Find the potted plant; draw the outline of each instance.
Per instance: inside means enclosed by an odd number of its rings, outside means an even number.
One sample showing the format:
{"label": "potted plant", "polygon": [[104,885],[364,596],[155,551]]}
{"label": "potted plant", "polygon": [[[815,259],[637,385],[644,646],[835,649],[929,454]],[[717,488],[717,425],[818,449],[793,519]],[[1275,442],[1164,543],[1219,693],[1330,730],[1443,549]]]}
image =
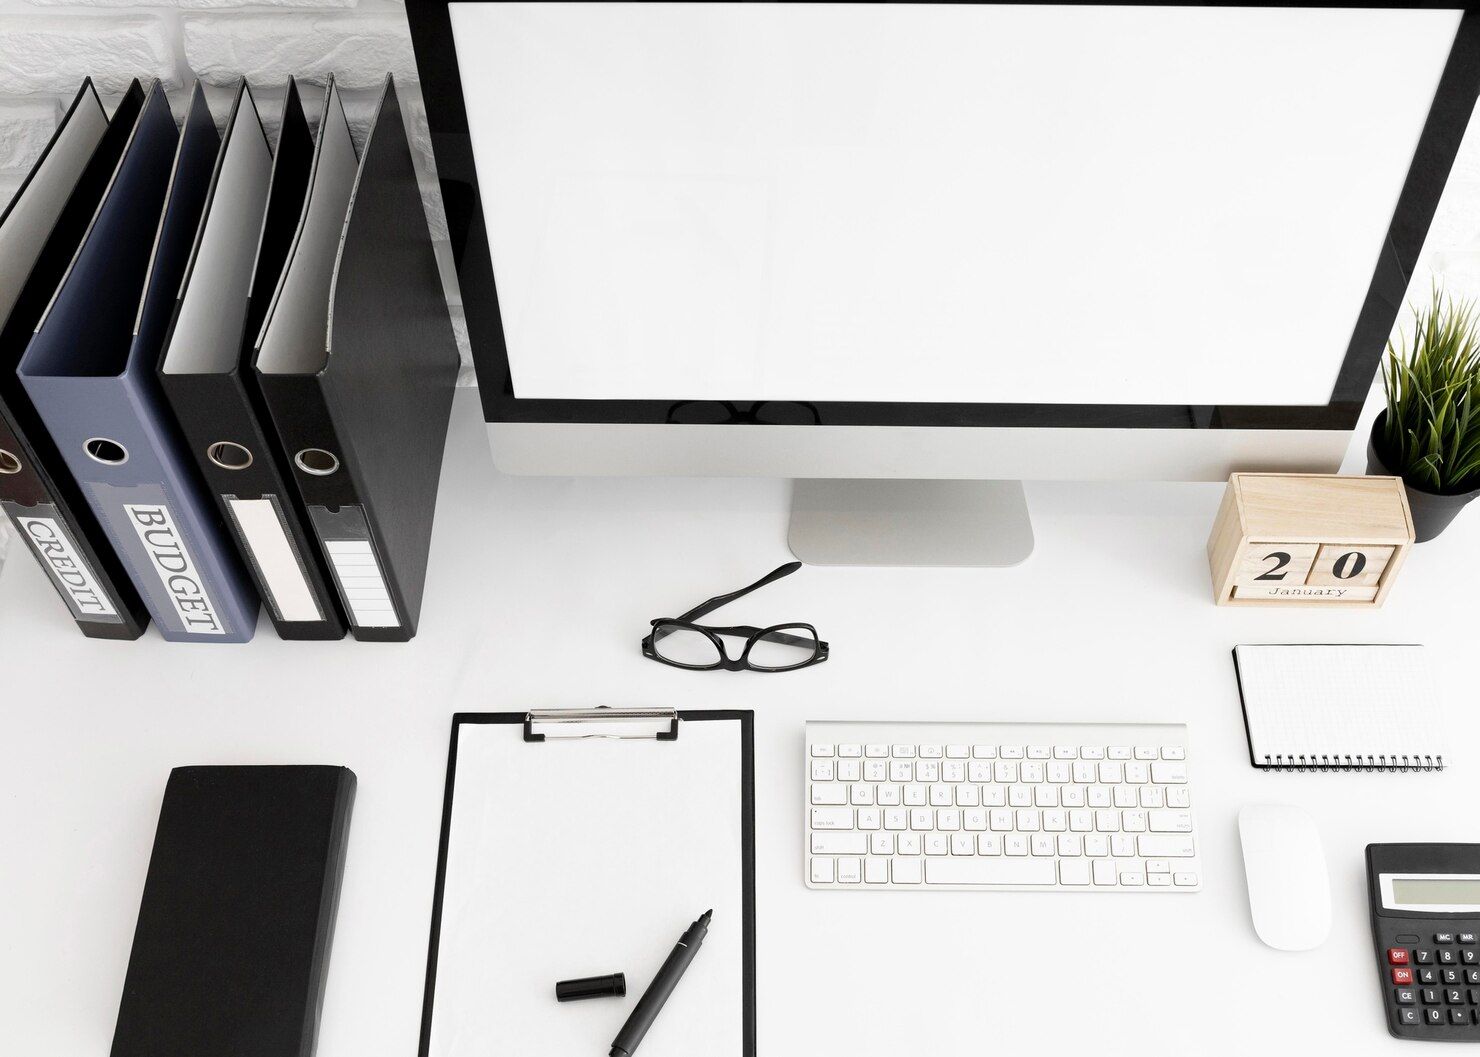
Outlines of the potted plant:
{"label": "potted plant", "polygon": [[1428,307],[1415,308],[1411,341],[1399,334],[1396,348],[1390,340],[1383,368],[1386,408],[1373,425],[1369,446],[1368,472],[1395,475],[1403,480],[1413,518],[1417,543],[1435,538],[1480,491],[1480,338],[1474,303],[1452,299],[1434,287]]}

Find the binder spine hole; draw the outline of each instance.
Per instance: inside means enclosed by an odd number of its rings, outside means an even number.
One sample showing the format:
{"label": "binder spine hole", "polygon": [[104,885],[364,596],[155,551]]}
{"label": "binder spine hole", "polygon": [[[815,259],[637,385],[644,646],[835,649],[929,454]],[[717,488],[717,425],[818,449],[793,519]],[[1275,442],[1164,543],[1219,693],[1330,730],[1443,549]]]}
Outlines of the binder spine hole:
{"label": "binder spine hole", "polygon": [[85,442],[84,449],[87,455],[95,461],[105,465],[121,465],[127,461],[129,456],[126,448],[117,442],[104,438],[92,438]]}
{"label": "binder spine hole", "polygon": [[252,466],[253,456],[250,450],[239,444],[227,441],[213,443],[207,450],[207,456],[211,463],[225,470],[242,470]]}
{"label": "binder spine hole", "polygon": [[329,476],[336,472],[340,466],[339,461],[335,455],[322,449],[312,448],[300,450],[295,457],[295,462],[299,469],[308,474],[315,476]]}
{"label": "binder spine hole", "polygon": [[0,475],[12,475],[20,472],[22,465],[18,457],[12,453],[4,449],[0,449]]}

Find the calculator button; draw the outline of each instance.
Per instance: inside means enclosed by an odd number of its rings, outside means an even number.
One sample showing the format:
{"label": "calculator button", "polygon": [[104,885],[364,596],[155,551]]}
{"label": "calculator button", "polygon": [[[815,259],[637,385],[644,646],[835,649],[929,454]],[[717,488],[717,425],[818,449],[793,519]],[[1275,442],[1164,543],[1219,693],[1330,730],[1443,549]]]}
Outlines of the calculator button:
{"label": "calculator button", "polygon": [[1419,970],[1418,975],[1418,981],[1422,984],[1433,984],[1438,982],[1438,976],[1437,971],[1432,968],[1424,968]]}
{"label": "calculator button", "polygon": [[1460,952],[1462,963],[1468,965],[1480,964],[1480,954],[1476,950],[1466,949]]}
{"label": "calculator button", "polygon": [[1409,964],[1409,951],[1404,948],[1395,947],[1387,949],[1387,956],[1389,964],[1395,966],[1404,966]]}
{"label": "calculator button", "polygon": [[1451,1005],[1462,1005],[1466,1004],[1466,998],[1464,990],[1460,988],[1447,988],[1445,992],[1445,998],[1447,1003]]}
{"label": "calculator button", "polygon": [[1395,1001],[1400,1005],[1413,1005],[1416,1001],[1416,994],[1414,990],[1410,988],[1395,988]]}
{"label": "calculator button", "polygon": [[1461,971],[1456,969],[1448,968],[1441,970],[1441,976],[1443,983],[1447,986],[1457,984],[1461,982],[1462,976]]}
{"label": "calculator button", "polygon": [[1467,932],[1457,934],[1457,940],[1461,944],[1475,945],[1477,941],[1475,933]]}
{"label": "calculator button", "polygon": [[1437,988],[1425,988],[1421,991],[1422,1001],[1424,1005],[1436,1005],[1440,1003],[1440,994]]}
{"label": "calculator button", "polygon": [[1471,987],[1468,991],[1468,999],[1471,1004],[1480,1004],[1480,991]]}
{"label": "calculator button", "polygon": [[1469,1024],[1471,1020],[1469,1010],[1465,1009],[1449,1009],[1449,1022],[1456,1025],[1465,1024]]}
{"label": "calculator button", "polygon": [[1457,963],[1457,956],[1454,950],[1446,948],[1442,948],[1437,951],[1437,956],[1438,962],[1442,965],[1451,965]]}
{"label": "calculator button", "polygon": [[1400,1024],[1406,1026],[1417,1025],[1421,1023],[1421,1016],[1419,1010],[1412,1008],[1403,1008],[1398,1011]]}
{"label": "calculator button", "polygon": [[1465,971],[1466,984],[1480,984],[1480,969],[1471,969]]}
{"label": "calculator button", "polygon": [[1426,949],[1420,949],[1413,952],[1413,960],[1416,964],[1423,965],[1433,964],[1433,952]]}
{"label": "calculator button", "polygon": [[1434,935],[1434,942],[1437,944],[1449,944],[1454,942],[1454,934],[1449,932],[1441,932]]}
{"label": "calculator button", "polygon": [[1425,1010],[1426,1022],[1431,1025],[1440,1025],[1444,1023],[1445,1017],[1445,1010],[1438,1008],[1430,1008]]}
{"label": "calculator button", "polygon": [[1412,969],[1408,968],[1394,968],[1391,970],[1392,976],[1392,982],[1396,985],[1410,985],[1414,982]]}

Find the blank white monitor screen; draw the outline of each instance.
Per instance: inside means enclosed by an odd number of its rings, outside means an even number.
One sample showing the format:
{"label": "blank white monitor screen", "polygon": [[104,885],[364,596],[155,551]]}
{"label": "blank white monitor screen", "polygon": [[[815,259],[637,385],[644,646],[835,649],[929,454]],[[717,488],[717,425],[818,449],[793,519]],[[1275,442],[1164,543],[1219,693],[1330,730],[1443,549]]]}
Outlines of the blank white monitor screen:
{"label": "blank white monitor screen", "polygon": [[451,3],[451,17],[516,397],[566,399],[676,399],[1010,403],[1326,405],[1330,397],[1460,19],[1460,11],[982,5]]}

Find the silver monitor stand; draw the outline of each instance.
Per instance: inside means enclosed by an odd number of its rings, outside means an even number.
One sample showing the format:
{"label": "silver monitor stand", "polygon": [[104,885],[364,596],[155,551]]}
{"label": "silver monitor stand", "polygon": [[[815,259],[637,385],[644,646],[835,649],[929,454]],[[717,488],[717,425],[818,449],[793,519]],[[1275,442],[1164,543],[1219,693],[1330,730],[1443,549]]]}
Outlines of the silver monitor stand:
{"label": "silver monitor stand", "polygon": [[1015,565],[1027,559],[1035,544],[1023,489],[1020,481],[979,480],[799,479],[794,482],[788,545],[796,558],[810,564],[831,565],[998,567]]}

